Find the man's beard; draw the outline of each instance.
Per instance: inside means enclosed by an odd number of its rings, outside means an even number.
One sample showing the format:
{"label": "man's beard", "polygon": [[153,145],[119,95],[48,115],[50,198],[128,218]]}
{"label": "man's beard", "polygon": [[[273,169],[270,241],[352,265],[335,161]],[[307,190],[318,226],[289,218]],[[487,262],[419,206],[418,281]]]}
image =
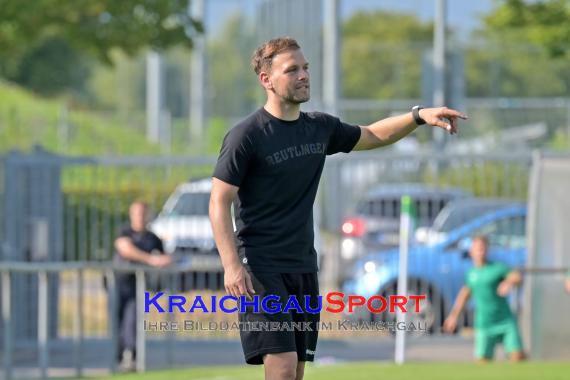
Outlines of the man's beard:
{"label": "man's beard", "polygon": [[310,98],[310,94],[308,92],[306,96],[295,96],[293,95],[292,97],[285,99],[289,102],[295,104],[299,104],[307,102]]}
{"label": "man's beard", "polygon": [[296,89],[291,90],[282,96],[281,95],[282,99],[291,104],[301,104],[306,102],[310,100],[310,88],[307,88],[306,94],[302,94]]}

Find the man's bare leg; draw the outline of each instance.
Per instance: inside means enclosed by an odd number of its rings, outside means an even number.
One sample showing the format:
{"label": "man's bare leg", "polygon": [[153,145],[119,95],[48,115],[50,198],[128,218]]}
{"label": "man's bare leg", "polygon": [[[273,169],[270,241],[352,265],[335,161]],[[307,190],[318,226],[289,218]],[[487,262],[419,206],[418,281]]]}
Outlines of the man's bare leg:
{"label": "man's bare leg", "polygon": [[265,380],[291,380],[302,379],[302,374],[300,378],[297,375],[299,365],[303,364],[303,370],[304,368],[304,362],[298,363],[296,352],[283,352],[285,353],[267,354],[263,358],[265,370]]}
{"label": "man's bare leg", "polygon": [[524,352],[520,351],[515,351],[517,352],[512,352],[510,355],[510,361],[515,362],[520,362],[525,360],[526,358]]}
{"label": "man's bare leg", "polygon": [[302,361],[297,363],[297,371],[295,380],[303,380],[304,375],[305,365],[306,362]]}

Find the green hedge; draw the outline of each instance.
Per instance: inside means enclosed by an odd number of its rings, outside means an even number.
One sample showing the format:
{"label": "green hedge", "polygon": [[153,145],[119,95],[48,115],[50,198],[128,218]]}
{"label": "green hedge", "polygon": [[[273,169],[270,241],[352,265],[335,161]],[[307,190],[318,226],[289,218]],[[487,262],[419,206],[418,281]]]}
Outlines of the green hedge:
{"label": "green hedge", "polygon": [[470,161],[470,165],[440,168],[436,174],[433,170],[424,170],[423,181],[429,184],[434,184],[461,188],[472,193],[475,196],[481,197],[506,198],[517,200],[526,201],[528,192],[528,184],[530,167],[524,164],[516,162],[511,163],[507,162],[488,162],[474,163]]}

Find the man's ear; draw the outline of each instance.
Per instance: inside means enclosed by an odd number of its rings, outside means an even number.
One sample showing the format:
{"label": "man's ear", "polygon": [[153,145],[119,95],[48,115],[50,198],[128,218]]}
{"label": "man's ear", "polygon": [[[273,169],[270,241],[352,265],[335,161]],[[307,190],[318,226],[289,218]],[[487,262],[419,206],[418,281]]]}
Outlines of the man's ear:
{"label": "man's ear", "polygon": [[272,90],[273,88],[273,86],[268,73],[263,71],[261,73],[260,71],[259,78],[260,82],[265,89],[268,90]]}

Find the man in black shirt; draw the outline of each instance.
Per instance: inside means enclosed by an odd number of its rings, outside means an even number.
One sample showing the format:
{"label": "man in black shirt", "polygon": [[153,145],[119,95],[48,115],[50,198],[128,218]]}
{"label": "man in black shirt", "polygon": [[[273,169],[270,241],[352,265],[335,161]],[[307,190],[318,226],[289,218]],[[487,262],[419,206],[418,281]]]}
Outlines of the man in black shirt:
{"label": "man in black shirt", "polygon": [[[452,109],[414,107],[411,112],[379,121],[367,126],[357,126],[344,123],[334,116],[318,112],[306,113],[300,111],[300,104],[309,100],[310,89],[308,65],[296,40],[286,37],[272,40],[259,47],[254,54],[251,64],[268,97],[265,105],[229,131],[224,140],[213,176],[213,184],[210,202],[210,217],[225,273],[225,288],[228,294],[237,297],[258,295],[260,300],[269,295],[277,295],[282,308],[290,295],[296,295],[304,313],[253,313],[250,307],[247,313],[239,315],[240,320],[246,322],[312,322],[313,331],[242,331],[241,336],[246,362],[250,364],[265,364],[265,379],[303,379],[305,361],[314,361],[317,339],[316,323],[320,315],[305,312],[304,295],[310,295],[310,309],[318,308],[317,256],[314,247],[314,240],[312,208],[326,155],[354,150],[367,150],[391,144],[412,132],[420,124],[426,123],[440,127],[452,134],[457,132],[456,120],[466,116]],[[231,216],[231,204],[236,199],[236,230],[235,237]]]}
{"label": "man in black shirt", "polygon": [[[114,258],[115,264],[140,263],[155,267],[164,267],[170,265],[172,261],[170,256],[164,255],[163,245],[161,240],[153,233],[146,229],[147,217],[147,207],[144,202],[136,201],[130,205],[129,212],[130,224],[122,228],[114,244],[116,251]],[[136,344],[136,278],[134,273],[126,272],[118,272],[116,276],[118,296],[118,324],[119,328],[118,347],[118,353],[121,364],[121,369],[126,370],[134,369],[134,363]]]}

